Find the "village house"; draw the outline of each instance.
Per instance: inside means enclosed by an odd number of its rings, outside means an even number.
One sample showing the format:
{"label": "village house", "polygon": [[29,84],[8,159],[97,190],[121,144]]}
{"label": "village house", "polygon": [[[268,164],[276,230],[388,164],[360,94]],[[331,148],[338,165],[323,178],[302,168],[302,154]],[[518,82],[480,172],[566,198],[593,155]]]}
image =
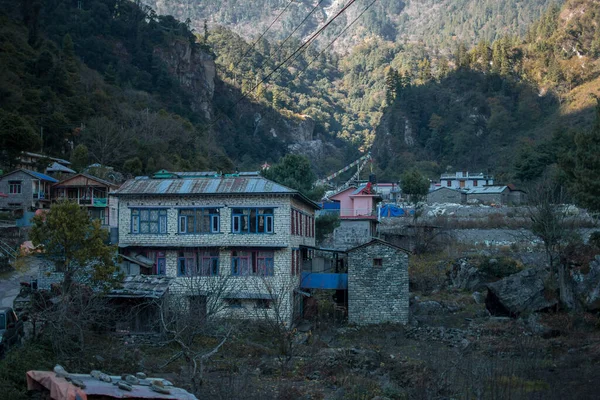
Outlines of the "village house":
{"label": "village house", "polygon": [[333,248],[345,250],[367,242],[376,235],[376,227],[378,222],[377,213],[377,203],[381,200],[381,196],[374,190],[371,183],[367,183],[356,187],[347,188],[329,197],[329,199],[335,203],[339,203],[340,226],[335,229],[333,236]]}
{"label": "village house", "polygon": [[57,183],[52,186],[52,200],[55,201],[67,200],[76,202],[87,209],[91,218],[99,220],[103,226],[117,226],[117,199],[109,195],[119,187],[116,184],[84,173],[80,173],[63,180]]}
{"label": "village house", "polygon": [[67,167],[71,165],[71,163],[64,159],[49,156],[42,154],[30,152],[22,152],[17,158],[15,166],[16,169],[25,169],[37,171],[46,172],[48,167],[56,169],[61,168],[54,164],[57,164],[63,166],[70,170],[71,169]]}
{"label": "village house", "polygon": [[430,191],[427,196],[427,204],[444,203],[452,203],[459,204],[466,203],[466,193],[462,190],[455,189],[447,187],[439,187]]}
{"label": "village house", "polygon": [[361,325],[387,323],[396,323],[407,324],[409,315],[409,296],[408,251],[379,239],[373,239],[366,243],[348,250],[348,322]]}
{"label": "village house", "polygon": [[36,210],[49,208],[51,197],[51,185],[58,182],[56,179],[41,173],[24,169],[19,169],[0,176],[0,210],[12,211],[22,215]]}
{"label": "village house", "polygon": [[455,189],[468,189],[491,185],[494,184],[493,176],[487,175],[483,173],[470,173],[467,171],[460,171],[453,173],[445,173],[440,175],[440,182],[431,183],[431,190],[436,189],[441,187],[445,187]]}
{"label": "village house", "polygon": [[298,292],[302,262],[300,246],[315,246],[314,216],[317,205],[297,191],[268,180],[256,173],[243,173],[228,175],[209,173],[175,173],[161,171],[152,177],[141,177],[127,181],[113,194],[118,200],[118,240],[120,253],[124,258],[123,269],[126,274],[146,273],[172,277],[171,292],[189,295],[190,307],[197,307],[199,312],[209,304],[222,303],[228,315],[243,317],[264,316],[279,317],[289,324],[302,310],[302,294]]}

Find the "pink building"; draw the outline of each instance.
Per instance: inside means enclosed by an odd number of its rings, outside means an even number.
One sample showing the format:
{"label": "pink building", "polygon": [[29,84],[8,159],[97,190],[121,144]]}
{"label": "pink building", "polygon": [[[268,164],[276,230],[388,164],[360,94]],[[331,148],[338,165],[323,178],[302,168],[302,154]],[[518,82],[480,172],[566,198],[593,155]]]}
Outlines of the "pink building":
{"label": "pink building", "polygon": [[370,183],[365,184],[358,187],[359,188],[351,187],[340,192],[330,197],[330,199],[340,203],[340,218],[344,219],[361,217],[359,218],[371,217],[376,219],[376,204],[380,197],[377,193],[374,192]]}

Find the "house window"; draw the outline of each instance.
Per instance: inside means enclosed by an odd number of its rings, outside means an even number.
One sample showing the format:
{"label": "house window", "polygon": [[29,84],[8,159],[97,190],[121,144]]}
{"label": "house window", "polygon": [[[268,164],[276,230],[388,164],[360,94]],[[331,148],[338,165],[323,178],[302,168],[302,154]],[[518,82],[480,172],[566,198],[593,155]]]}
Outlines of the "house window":
{"label": "house window", "polygon": [[473,185],[474,187],[478,186],[478,181],[476,180],[473,181]]}
{"label": "house window", "polygon": [[21,194],[22,192],[22,188],[21,181],[9,181],[9,194]]}
{"label": "house window", "polygon": [[177,267],[177,272],[178,276],[217,276],[219,273],[219,254],[218,249],[204,249],[200,250],[182,250],[178,252]]}
{"label": "house window", "polygon": [[247,276],[251,275],[258,276],[274,276],[274,255],[273,251],[262,251],[256,250],[246,251],[234,250],[232,253],[232,275],[239,276]]}
{"label": "house window", "polygon": [[178,227],[178,232],[183,234],[206,233],[220,233],[220,210],[217,208],[194,208],[186,209],[188,208],[179,210]]}
{"label": "house window", "polygon": [[194,275],[197,269],[196,254],[192,251],[179,251],[178,255],[177,266],[177,272],[178,276],[189,276]]}
{"label": "house window", "polygon": [[151,209],[131,209],[131,234],[167,234],[167,209]]}
{"label": "house window", "polygon": [[274,223],[273,208],[234,208],[232,212],[232,233],[274,233]]}
{"label": "house window", "polygon": [[452,182],[451,180],[447,180],[446,185],[448,186],[446,187],[450,187],[452,186]]}
{"label": "house window", "polygon": [[230,299],[226,299],[227,306],[230,308],[243,308],[242,303],[240,299],[228,298]]}
{"label": "house window", "polygon": [[255,304],[255,308],[258,309],[270,309],[271,307],[271,301],[267,299],[257,299]]}
{"label": "house window", "polygon": [[219,275],[219,251],[215,249],[216,250],[204,250],[198,253],[198,274],[202,276],[215,276]]}
{"label": "house window", "polygon": [[382,267],[382,258],[374,258],[373,261],[373,267]]}

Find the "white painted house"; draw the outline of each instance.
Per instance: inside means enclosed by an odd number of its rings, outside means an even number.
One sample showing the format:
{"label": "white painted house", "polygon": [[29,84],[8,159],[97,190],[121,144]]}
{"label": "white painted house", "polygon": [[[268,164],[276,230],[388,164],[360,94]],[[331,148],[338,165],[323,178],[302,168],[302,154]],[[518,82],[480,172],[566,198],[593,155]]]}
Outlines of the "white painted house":
{"label": "white painted house", "polygon": [[[297,191],[268,180],[256,173],[221,175],[213,173],[170,173],[162,170],[151,178],[143,177],[126,181],[113,195],[118,198],[118,244],[124,260],[124,272],[130,274],[145,273],[173,277],[172,291],[189,292],[195,307],[206,307],[217,295],[230,314],[251,318],[259,309],[267,314],[277,312],[284,315],[286,322],[292,322],[294,311],[301,312],[302,294],[298,289],[301,269],[301,246],[315,246],[314,216],[317,205]],[[202,288],[199,294],[191,288],[191,282],[198,283]]]}
{"label": "white painted house", "polygon": [[440,175],[440,182],[432,183],[431,190],[434,190],[443,187],[454,189],[469,189],[493,185],[494,183],[493,176],[482,173],[471,173],[467,171],[461,171],[453,173],[445,173]]}

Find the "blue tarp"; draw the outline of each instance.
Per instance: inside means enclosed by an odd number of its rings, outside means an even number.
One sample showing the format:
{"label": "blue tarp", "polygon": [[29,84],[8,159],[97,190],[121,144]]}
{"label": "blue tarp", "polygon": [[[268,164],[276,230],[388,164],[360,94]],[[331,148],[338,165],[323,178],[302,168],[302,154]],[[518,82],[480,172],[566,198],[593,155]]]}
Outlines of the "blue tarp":
{"label": "blue tarp", "polygon": [[302,272],[300,288],[308,289],[348,289],[348,275],[344,273],[320,273]]}
{"label": "blue tarp", "polygon": [[380,208],[380,217],[396,217],[403,216],[405,215],[405,211],[401,208],[391,204],[388,204]]}

